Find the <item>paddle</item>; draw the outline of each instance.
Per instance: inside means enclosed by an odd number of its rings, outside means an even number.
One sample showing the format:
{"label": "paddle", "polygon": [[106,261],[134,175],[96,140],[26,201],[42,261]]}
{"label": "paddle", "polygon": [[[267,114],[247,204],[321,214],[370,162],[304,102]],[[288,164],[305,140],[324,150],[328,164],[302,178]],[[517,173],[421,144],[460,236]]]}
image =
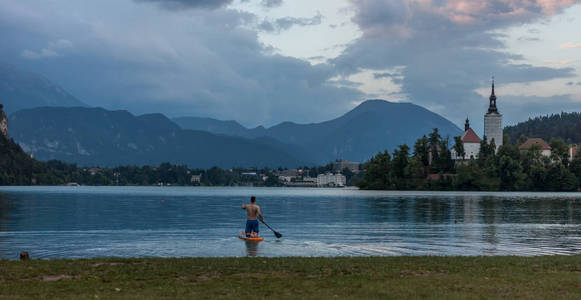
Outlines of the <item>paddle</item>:
{"label": "paddle", "polygon": [[260,221],[265,225],[271,230],[272,230],[275,235],[277,238],[281,238],[282,237],[282,233],[281,235],[280,233],[276,231],[272,228],[266,223],[262,220]]}

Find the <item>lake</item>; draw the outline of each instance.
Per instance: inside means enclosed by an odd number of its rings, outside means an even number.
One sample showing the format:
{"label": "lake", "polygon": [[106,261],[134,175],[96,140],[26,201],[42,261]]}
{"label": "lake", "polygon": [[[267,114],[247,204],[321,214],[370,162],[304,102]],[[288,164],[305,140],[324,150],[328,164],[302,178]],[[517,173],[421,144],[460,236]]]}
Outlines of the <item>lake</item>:
{"label": "lake", "polygon": [[[0,258],[16,259],[20,251],[27,250],[33,258],[140,257],[309,256],[460,255],[523,255],[581,254],[581,193],[504,193],[363,191],[348,189],[203,187],[0,187]],[[265,242],[245,242],[235,237],[245,225],[245,213],[240,206],[254,194],[268,224],[284,235],[279,240],[261,223],[260,230]]]}

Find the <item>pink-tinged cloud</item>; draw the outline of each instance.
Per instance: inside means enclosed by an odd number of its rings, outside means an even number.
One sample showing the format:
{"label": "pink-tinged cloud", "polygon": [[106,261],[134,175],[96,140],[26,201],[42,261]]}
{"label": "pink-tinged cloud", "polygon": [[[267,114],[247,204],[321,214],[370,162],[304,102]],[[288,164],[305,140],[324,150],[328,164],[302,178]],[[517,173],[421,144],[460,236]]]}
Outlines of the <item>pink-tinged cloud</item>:
{"label": "pink-tinged cloud", "polygon": [[[450,0],[442,2],[431,2],[429,8],[434,12],[457,24],[462,24],[485,23],[496,20],[510,20],[527,22],[536,17],[549,16],[559,13],[565,8],[577,3],[581,3],[579,0],[500,0],[489,1],[458,0]],[[418,1],[425,7],[426,1]],[[405,0],[409,2],[415,2],[419,0]]]}
{"label": "pink-tinged cloud", "polygon": [[[532,18],[540,16],[550,16],[558,13],[565,8],[581,1],[577,0],[499,0],[492,1],[454,0],[448,0],[439,5],[432,3],[431,9],[450,20],[456,23],[464,24],[489,20],[502,19],[508,18],[521,19],[521,21],[531,21],[527,18]],[[425,1],[421,1],[425,6]],[[417,1],[415,0],[406,0],[409,1]]]}
{"label": "pink-tinged cloud", "polygon": [[[551,16],[576,3],[581,3],[581,0],[493,0],[489,1],[467,0],[351,0],[357,12],[354,21],[365,29],[367,35],[377,35],[383,30],[399,32],[405,32],[404,37],[416,28],[413,28],[416,21],[423,23],[425,18],[431,18],[438,19],[462,26],[474,27],[487,26],[491,27],[504,26],[513,23],[531,22],[543,17]],[[387,28],[389,25],[393,26],[397,25],[399,29]],[[410,31],[402,30],[402,27],[411,27]]]}
{"label": "pink-tinged cloud", "polygon": [[561,49],[568,49],[581,48],[581,43],[577,43],[570,42],[563,44],[558,47]]}

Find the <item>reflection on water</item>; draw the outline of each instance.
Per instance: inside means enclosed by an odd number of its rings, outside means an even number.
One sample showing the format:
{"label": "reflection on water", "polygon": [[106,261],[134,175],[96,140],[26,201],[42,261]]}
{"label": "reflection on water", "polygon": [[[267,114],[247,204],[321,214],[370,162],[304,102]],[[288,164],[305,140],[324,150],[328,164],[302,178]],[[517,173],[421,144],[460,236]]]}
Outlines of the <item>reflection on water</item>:
{"label": "reflection on water", "polygon": [[246,246],[246,250],[247,256],[254,257],[258,256],[259,243],[257,242],[245,241]]}
{"label": "reflection on water", "polygon": [[[0,187],[0,258],[14,259],[21,250],[28,250],[33,258],[69,258],[115,256],[123,257],[138,256],[174,257],[195,256],[326,256],[411,255],[522,255],[581,254],[581,194],[515,193],[444,193],[374,192],[340,189],[230,188],[89,187]],[[259,243],[242,241],[235,236],[245,225],[245,215],[239,205],[255,194],[268,222],[285,236],[279,240],[263,226],[261,232],[266,241]]]}

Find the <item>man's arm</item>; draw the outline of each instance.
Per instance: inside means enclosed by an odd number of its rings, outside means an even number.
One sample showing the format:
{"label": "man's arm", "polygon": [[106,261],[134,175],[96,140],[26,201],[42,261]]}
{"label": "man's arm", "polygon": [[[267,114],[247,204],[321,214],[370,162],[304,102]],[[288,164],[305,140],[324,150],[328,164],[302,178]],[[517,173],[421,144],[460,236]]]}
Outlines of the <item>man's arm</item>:
{"label": "man's arm", "polygon": [[244,204],[242,204],[242,209],[246,209],[246,205]]}
{"label": "man's arm", "polygon": [[260,207],[257,207],[257,213],[259,217],[260,221],[264,222],[263,217],[261,212]]}

